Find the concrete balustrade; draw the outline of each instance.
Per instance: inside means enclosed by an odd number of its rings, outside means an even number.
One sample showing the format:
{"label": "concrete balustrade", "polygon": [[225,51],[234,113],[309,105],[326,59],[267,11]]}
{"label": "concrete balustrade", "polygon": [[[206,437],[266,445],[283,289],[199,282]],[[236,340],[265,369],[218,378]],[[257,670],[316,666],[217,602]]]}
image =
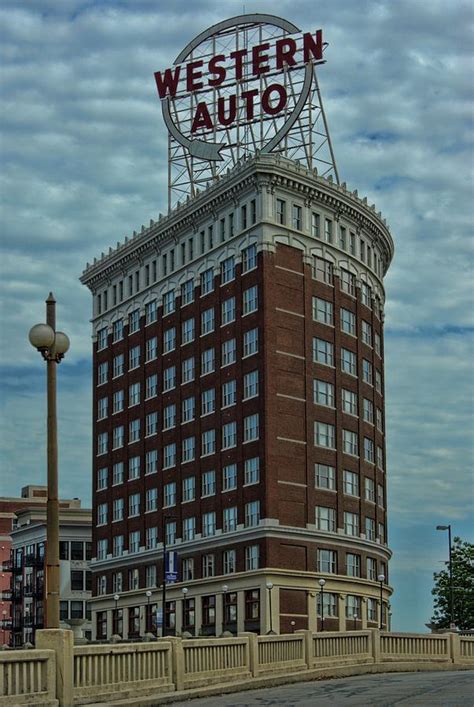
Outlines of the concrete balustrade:
{"label": "concrete balustrade", "polygon": [[382,633],[374,629],[348,632],[321,632],[314,634],[308,630],[297,631],[293,634],[258,636],[250,632],[229,638],[182,639],[175,636],[149,643],[94,645],[72,647],[71,631],[47,630],[37,632],[37,644],[49,647],[38,650],[4,651],[0,656],[0,705],[39,705],[67,707],[95,702],[106,702],[121,697],[132,701],[147,696],[157,697],[174,694],[206,694],[206,690],[242,689],[253,684],[261,686],[269,682],[355,674],[402,670],[474,668],[474,637],[462,637],[453,633],[431,635]]}
{"label": "concrete balustrade", "polygon": [[14,651],[4,651],[0,656],[0,705],[43,705],[47,707],[53,707],[59,704],[56,698],[56,653],[52,650],[16,650]]}

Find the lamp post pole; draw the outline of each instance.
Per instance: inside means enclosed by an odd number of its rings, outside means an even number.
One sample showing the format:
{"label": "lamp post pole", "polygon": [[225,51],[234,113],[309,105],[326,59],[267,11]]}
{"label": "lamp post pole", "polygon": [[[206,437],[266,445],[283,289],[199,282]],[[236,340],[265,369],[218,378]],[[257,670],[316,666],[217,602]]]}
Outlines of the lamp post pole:
{"label": "lamp post pole", "polygon": [[45,617],[45,628],[52,629],[59,629],[60,613],[60,573],[59,550],[59,518],[58,473],[57,418],[56,395],[56,366],[62,359],[69,348],[69,339],[64,333],[56,331],[56,317],[55,310],[56,302],[51,292],[46,301],[46,324],[36,324],[29,332],[30,343],[40,352],[47,364],[47,517],[46,540],[46,567],[44,593]]}
{"label": "lamp post pole", "polygon": [[450,628],[453,628],[455,624],[454,619],[454,612],[453,589],[452,564],[452,549],[451,528],[451,524],[445,526],[441,525],[436,526],[437,530],[448,530],[449,556],[449,606],[450,624]]}
{"label": "lamp post pole", "polygon": [[166,634],[165,616],[166,612],[166,554],[167,550],[166,533],[166,520],[176,520],[176,516],[172,515],[163,515],[163,530],[162,534],[163,540],[163,560],[162,583],[162,636],[163,638]]}
{"label": "lamp post pole", "polygon": [[326,582],[322,577],[319,581],[319,584],[321,588],[321,594],[320,592],[321,598],[321,631],[324,631],[324,587]]}
{"label": "lamp post pole", "polygon": [[380,612],[379,629],[382,630],[383,628],[383,584],[385,580],[385,576],[384,574],[380,574],[379,573],[378,578],[380,585]]}
{"label": "lamp post pole", "polygon": [[223,633],[226,629],[227,622],[226,621],[226,598],[229,587],[225,583],[222,587],[223,596],[222,617],[223,621],[222,622],[222,631]]}
{"label": "lamp post pole", "polygon": [[181,591],[182,591],[183,596],[182,603],[182,612],[181,631],[181,635],[183,634],[185,625],[184,621],[185,617],[185,603],[187,596],[188,591],[189,591],[187,587],[183,587]]}
{"label": "lamp post pole", "polygon": [[270,625],[270,629],[267,633],[271,635],[275,634],[273,627],[272,603],[272,595],[273,583],[269,581],[269,582],[266,583],[266,587],[268,591],[269,603],[269,613]]}
{"label": "lamp post pole", "polygon": [[145,626],[145,633],[147,633],[152,630],[151,629],[151,624],[150,599],[153,593],[149,590],[146,591],[147,603],[146,609]]}
{"label": "lamp post pole", "polygon": [[113,623],[117,624],[111,628],[114,633],[114,628],[118,629],[117,630],[117,635],[118,633],[119,624],[118,615],[118,602],[120,598],[120,594],[115,594],[114,597],[115,606],[114,619]]}

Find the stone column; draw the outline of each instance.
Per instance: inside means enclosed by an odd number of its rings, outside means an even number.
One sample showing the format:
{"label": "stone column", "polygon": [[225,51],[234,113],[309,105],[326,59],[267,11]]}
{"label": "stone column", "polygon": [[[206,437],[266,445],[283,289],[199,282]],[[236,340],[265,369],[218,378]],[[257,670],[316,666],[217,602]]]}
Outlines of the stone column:
{"label": "stone column", "polygon": [[345,606],[346,594],[339,594],[338,599],[338,603],[339,625],[339,631],[343,632],[346,631],[346,625]]}
{"label": "stone column", "polygon": [[245,591],[237,591],[237,634],[245,631]]}
{"label": "stone column", "polygon": [[74,676],[74,667],[73,663],[74,655],[73,633],[71,630],[57,629],[41,629],[36,631],[35,642],[38,649],[54,650],[56,654],[56,696],[59,703],[59,707],[71,707],[74,702],[73,694]]}
{"label": "stone column", "polygon": [[200,630],[202,626],[202,607],[201,596],[197,595],[199,596],[194,597],[195,601],[195,635],[198,636],[200,635]]}

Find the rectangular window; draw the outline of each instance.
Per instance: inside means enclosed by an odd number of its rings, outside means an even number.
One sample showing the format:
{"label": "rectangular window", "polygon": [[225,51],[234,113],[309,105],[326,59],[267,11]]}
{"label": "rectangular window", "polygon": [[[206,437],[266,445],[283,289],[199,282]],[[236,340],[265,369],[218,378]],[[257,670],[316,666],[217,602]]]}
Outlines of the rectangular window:
{"label": "rectangular window", "polygon": [[136,309],[129,314],[129,329],[128,333],[131,334],[139,330],[140,324],[140,310]]}
{"label": "rectangular window", "polygon": [[342,371],[351,375],[356,376],[357,374],[356,354],[355,353],[344,348],[341,348],[341,369]]}
{"label": "rectangular window", "polygon": [[314,423],[315,445],[318,446],[335,449],[335,429],[334,425],[328,424],[317,421]]}
{"label": "rectangular window", "polygon": [[[202,598],[203,608],[203,624],[207,623],[207,624],[215,622],[215,596]],[[215,572],[215,560],[213,554],[207,554],[202,556],[202,576],[205,578],[214,576]],[[208,600],[213,600],[212,610],[208,604]]]}
{"label": "rectangular window", "polygon": [[374,420],[374,413],[373,404],[371,400],[364,398],[363,401],[363,415],[364,421],[369,422],[367,423],[373,424]]}
{"label": "rectangular window", "polygon": [[175,311],[175,293],[173,290],[168,292],[163,295],[163,316],[169,315]]}
{"label": "rectangular window", "polygon": [[167,545],[171,545],[175,544],[176,540],[176,532],[177,528],[176,521],[168,521],[165,525],[165,536]]}
{"label": "rectangular window", "polygon": [[140,438],[140,419],[136,419],[129,422],[129,436],[128,440],[129,444],[138,441]]}
{"label": "rectangular window", "polygon": [[157,358],[158,351],[157,336],[152,337],[146,341],[146,354],[145,358],[146,362],[154,360]]}
{"label": "rectangular window", "polygon": [[191,303],[194,301],[194,282],[192,278],[181,285],[181,307]]}
{"label": "rectangular window", "polygon": [[346,553],[346,575],[354,577],[361,577],[361,560],[360,555],[350,553]]}
{"label": "rectangular window", "polygon": [[231,281],[235,278],[235,265],[234,258],[233,256],[224,260],[221,264],[221,285],[225,284]]}
{"label": "rectangular window", "polygon": [[157,303],[156,299],[155,299],[145,305],[145,320],[146,326],[157,321]]}
{"label": "rectangular window", "polygon": [[365,535],[367,540],[375,541],[376,539],[376,524],[374,519],[367,517],[365,519]]}
{"label": "rectangular window", "polygon": [[339,246],[342,250],[346,250],[346,228],[341,226],[339,226]]}
{"label": "rectangular window", "polygon": [[184,384],[193,381],[195,376],[195,361],[194,357],[190,357],[182,361],[182,378],[181,383]]}
{"label": "rectangular window", "polygon": [[237,488],[237,466],[235,463],[224,466],[222,472],[223,480],[222,487],[222,491],[228,491],[233,490]]}
{"label": "rectangular window", "polygon": [[124,354],[121,354],[113,358],[113,376],[114,378],[118,377],[124,373]]}
{"label": "rectangular window", "polygon": [[172,404],[164,407],[163,412],[163,430],[167,430],[175,427],[176,423],[176,405]]}
{"label": "rectangular window", "polygon": [[157,472],[158,464],[158,454],[157,450],[151,450],[146,452],[145,459],[145,474],[151,474]]}
{"label": "rectangular window", "polygon": [[344,469],[344,493],[349,495],[359,497],[359,479],[358,474]]}
{"label": "rectangular window", "polygon": [[257,200],[253,199],[250,202],[250,221],[252,225],[256,223],[256,201]]}
{"label": "rectangular window", "polygon": [[107,488],[108,480],[108,470],[105,466],[104,468],[100,468],[97,473],[97,488],[98,490],[102,490]]}
{"label": "rectangular window", "polygon": [[129,496],[129,517],[139,515],[140,513],[140,494],[136,493]]}
{"label": "rectangular window", "polygon": [[129,386],[129,407],[131,407],[140,404],[140,382],[134,383]]}
{"label": "rectangular window", "polygon": [[320,214],[316,213],[317,212],[312,212],[311,217],[311,233],[312,237],[319,238],[320,238],[321,235],[320,230]]}
{"label": "rectangular window", "polygon": [[221,366],[226,366],[235,363],[236,359],[236,338],[222,342],[221,361]]}
{"label": "rectangular window", "polygon": [[194,565],[194,558],[184,558],[182,561],[182,580],[185,581],[193,580],[195,578]]}
{"label": "rectangular window", "polygon": [[137,479],[140,475],[140,456],[136,456],[129,458],[129,480]]}
{"label": "rectangular window", "polygon": [[106,503],[102,503],[97,505],[97,525],[107,524],[108,504]]}
{"label": "rectangular window", "polygon": [[364,305],[370,308],[371,308],[372,300],[372,295],[371,288],[367,283],[363,282],[361,284],[361,300]]}
{"label": "rectangular window", "polygon": [[[146,528],[145,539],[145,546],[147,550],[154,549],[158,546],[158,530],[156,526]],[[147,586],[151,586],[148,583]]]}
{"label": "rectangular window", "polygon": [[258,352],[258,328],[255,328],[244,333],[243,338],[243,357],[249,356],[254,354]]}
{"label": "rectangular window", "polygon": [[344,512],[344,532],[349,535],[358,536],[359,534],[359,517],[357,514],[349,512]]}
{"label": "rectangular window", "polygon": [[108,433],[106,432],[102,432],[104,433],[99,433],[97,439],[97,455],[99,455],[106,454],[108,450]]}
{"label": "rectangular window", "polygon": [[315,506],[315,524],[317,529],[325,531],[336,532],[336,513],[335,509],[327,507],[321,506]]}
{"label": "rectangular window", "polygon": [[245,570],[248,571],[260,568],[259,567],[259,545],[253,545],[251,546],[245,546]]}
{"label": "rectangular window", "polygon": [[332,490],[336,490],[336,476],[334,467],[323,464],[315,463],[315,488],[322,488]]}
{"label": "rectangular window", "polygon": [[129,370],[132,370],[140,366],[140,347],[139,345],[130,349],[129,354]]}
{"label": "rectangular window", "polygon": [[152,375],[147,377],[146,380],[146,399],[152,398],[157,395],[158,377],[156,373]]}
{"label": "rectangular window", "polygon": [[195,500],[195,476],[191,476],[183,479],[182,484],[182,498],[183,502],[187,502]]}
{"label": "rectangular window", "polygon": [[259,374],[258,370],[254,370],[244,375],[243,384],[243,400],[245,400],[258,396],[259,390]]}
{"label": "rectangular window", "polygon": [[293,205],[292,212],[292,224],[294,229],[297,230],[301,230],[302,228],[302,207],[297,205]]}
{"label": "rectangular window", "polygon": [[349,430],[343,429],[343,451],[347,454],[358,456],[358,440],[357,433]]}
{"label": "rectangular window", "polygon": [[371,385],[373,384],[373,371],[371,362],[364,358],[362,361],[362,375],[363,381]]}
{"label": "rectangular window", "polygon": [[182,524],[182,537],[183,541],[190,541],[195,538],[196,528],[196,517],[188,517],[183,519]]}
{"label": "rectangular window", "polygon": [[346,333],[356,336],[356,318],[355,314],[345,308],[341,308],[340,311],[341,326],[341,330]]}
{"label": "rectangular window", "polygon": [[236,550],[232,549],[223,552],[223,573],[227,574],[236,573]]}
{"label": "rectangular window", "polygon": [[165,445],[163,449],[163,469],[171,468],[176,465],[176,443],[170,443],[172,444]]}
{"label": "rectangular window", "polygon": [[376,370],[375,377],[376,386],[376,391],[380,394],[382,394],[382,379],[380,371]]}
{"label": "rectangular window", "polygon": [[379,522],[378,525],[378,536],[380,540],[381,543],[385,543],[385,527],[383,523]]}
{"label": "rectangular window", "polygon": [[351,273],[346,270],[341,268],[340,284],[341,290],[354,297],[356,293],[355,286],[355,276]]}
{"label": "rectangular window", "polygon": [[124,466],[123,462],[118,462],[113,465],[113,470],[112,485],[114,486],[123,483],[124,479]]}
{"label": "rectangular window", "polygon": [[253,502],[246,503],[244,508],[245,516],[244,514],[245,522],[245,527],[250,527],[259,525],[260,519],[260,501],[251,501]]}
{"label": "rectangular window", "polygon": [[189,462],[194,460],[195,456],[195,438],[194,436],[185,438],[182,441],[182,453],[181,462],[184,463]]}
{"label": "rectangular window", "polygon": [[312,300],[313,316],[313,320],[329,325],[333,324],[333,303],[318,297],[313,297]]}
{"label": "rectangular window", "polygon": [[235,321],[236,311],[236,302],[235,297],[230,297],[222,302],[221,307],[221,325],[225,325]]}
{"label": "rectangular window", "polygon": [[256,245],[252,245],[242,250],[242,274],[243,274],[257,267],[257,249]]}
{"label": "rectangular window", "polygon": [[98,402],[98,412],[97,419],[100,420],[107,418],[108,414],[108,399],[106,396],[105,398],[99,399]]}
{"label": "rectangular window", "polygon": [[124,535],[116,535],[118,536],[113,536],[112,541],[112,554],[114,557],[123,555],[124,545]]}
{"label": "rectangular window", "polygon": [[325,283],[329,285],[333,285],[333,267],[332,263],[320,257],[315,256],[313,260],[313,277],[317,280]]}
{"label": "rectangular window", "polygon": [[203,473],[202,478],[202,496],[205,497],[214,495],[216,491],[216,484],[215,473],[214,469]]}
{"label": "rectangular window", "polygon": [[372,345],[372,328],[370,324],[364,320],[362,320],[362,341],[367,345],[371,347]]}
{"label": "rectangular window", "polygon": [[201,296],[205,295],[213,291],[214,287],[214,279],[213,268],[209,268],[201,274],[200,279],[200,292]]}
{"label": "rectangular window", "polygon": [[205,310],[201,314],[201,336],[203,336],[214,331],[214,306]]}
{"label": "rectangular window", "polygon": [[100,351],[106,348],[107,347],[108,337],[108,331],[107,327],[100,329],[97,333],[97,350]]}
{"label": "rectangular window", "polygon": [[201,415],[206,415],[215,412],[215,389],[214,388],[203,391],[201,395]]}
{"label": "rectangular window", "polygon": [[337,573],[337,552],[335,551],[324,549],[317,549],[317,571],[327,573]]}
{"label": "rectangular window", "polygon": [[157,569],[156,565],[147,565],[145,569],[145,581],[146,587],[157,587]]}
{"label": "rectangular window", "polygon": [[157,434],[158,428],[158,412],[154,412],[146,415],[145,422],[145,433],[147,437]]}
{"label": "rectangular window", "polygon": [[230,507],[228,508],[224,508],[223,513],[223,532],[228,532],[235,531],[237,527],[237,507]]}
{"label": "rectangular window", "polygon": [[211,373],[215,370],[215,348],[210,348],[202,352],[201,357],[201,376]]}
{"label": "rectangular window", "polygon": [[223,425],[222,430],[222,445],[221,449],[223,450],[235,447],[237,443],[237,422],[230,422]]}
{"label": "rectangular window", "polygon": [[201,436],[201,456],[205,456],[209,455],[214,454],[216,450],[215,437],[215,429],[211,429],[203,432]]}
{"label": "rectangular window", "polygon": [[284,225],[286,224],[286,202],[280,199],[276,199],[276,213],[277,223]]}
{"label": "rectangular window", "polygon": [[244,484],[249,485],[258,483],[260,479],[259,472],[260,465],[259,464],[259,460],[258,456],[253,458],[247,459],[244,462]]}
{"label": "rectangular window", "polygon": [[170,352],[174,350],[176,346],[176,328],[172,327],[164,331],[163,336],[163,353],[165,354]]}
{"label": "rectangular window", "polygon": [[246,315],[251,313],[257,311],[258,305],[258,287],[259,286],[255,285],[243,291],[243,310],[242,314]]}
{"label": "rectangular window", "polygon": [[374,480],[366,477],[365,480],[365,499],[368,501],[375,502],[375,484]]}
{"label": "rectangular window", "polygon": [[176,366],[172,366],[165,369],[163,373],[163,392],[166,392],[175,388],[176,384]]}
{"label": "rectangular window", "polygon": [[383,448],[379,446],[377,446],[377,465],[380,469],[384,470],[384,461]]}
{"label": "rectangular window", "polygon": [[146,492],[146,504],[145,511],[147,512],[156,511],[158,507],[158,492],[157,488],[149,488]]}
{"label": "rectangular window", "polygon": [[333,241],[333,222],[329,219],[325,218],[325,239],[328,243],[332,243]]}
{"label": "rectangular window", "polygon": [[97,385],[101,385],[107,382],[108,374],[108,364],[109,363],[106,362],[99,364],[98,368]]}
{"label": "rectangular window", "polygon": [[248,442],[259,439],[259,414],[254,414],[249,416],[244,417],[244,436],[243,443]]}
{"label": "rectangular window", "polygon": [[247,207],[248,206],[244,205],[241,208],[241,230],[243,230],[247,228]]}
{"label": "rectangular window", "polygon": [[334,407],[334,388],[333,384],[317,379],[313,379],[313,402],[317,404],[330,407]]}
{"label": "rectangular window", "polygon": [[119,412],[123,411],[124,407],[124,391],[122,388],[121,390],[115,391],[113,395],[113,414],[119,413]]}
{"label": "rectangular window", "polygon": [[202,533],[203,537],[210,537],[215,535],[216,529],[216,515],[215,510],[211,512],[207,512],[202,514]]}
{"label": "rectangular window", "polygon": [[381,338],[379,334],[377,333],[376,332],[374,337],[375,341],[375,350],[377,355],[380,356],[381,356]]}
{"label": "rectangular window", "polygon": [[334,348],[332,343],[315,337],[313,339],[313,362],[315,362],[330,366],[334,366]]}
{"label": "rectangular window", "polygon": [[115,343],[123,339],[124,333],[124,328],[123,319],[117,319],[113,324],[113,343]]}
{"label": "rectangular window", "polygon": [[364,459],[371,463],[375,463],[374,448],[374,443],[372,439],[364,437]]}
{"label": "rectangular window", "polygon": [[350,414],[356,416],[358,415],[358,398],[357,394],[349,390],[342,388],[342,408],[345,413]]}
{"label": "rectangular window", "polygon": [[236,404],[236,380],[232,380],[227,382],[222,385],[222,408],[233,406],[232,405]]}
{"label": "rectangular window", "polygon": [[99,539],[97,542],[97,558],[98,560],[102,560],[106,559],[108,552],[108,541],[105,537],[105,539]]}
{"label": "rectangular window", "polygon": [[361,612],[361,597],[352,595],[346,595],[346,618],[351,618],[355,620],[360,619],[362,615]]}
{"label": "rectangular window", "polygon": [[373,558],[368,557],[367,560],[367,579],[369,579],[375,581],[376,579],[376,560]]}
{"label": "rectangular window", "polygon": [[194,396],[187,398],[182,401],[181,422],[183,424],[194,420],[195,416],[195,400]]}
{"label": "rectangular window", "polygon": [[171,482],[164,485],[163,490],[163,498],[164,496],[163,505],[164,508],[176,506],[176,482]]}

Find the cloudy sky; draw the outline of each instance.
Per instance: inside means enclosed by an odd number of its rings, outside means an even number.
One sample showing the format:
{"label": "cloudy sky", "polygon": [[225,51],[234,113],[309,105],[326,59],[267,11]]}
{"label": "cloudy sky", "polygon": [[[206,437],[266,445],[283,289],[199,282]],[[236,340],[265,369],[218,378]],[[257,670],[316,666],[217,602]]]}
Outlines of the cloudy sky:
{"label": "cloudy sky", "polygon": [[[386,356],[390,531],[394,629],[421,631],[431,615],[431,577],[447,556],[447,538],[434,527],[451,522],[455,533],[473,541],[472,410],[473,391],[472,182],[472,5],[462,0],[335,0],[327,4],[307,0],[279,0],[277,13],[307,31],[322,27],[329,46],[319,76],[341,179],[377,205],[391,226],[397,251],[386,281]],[[2,252],[0,262],[1,312],[1,494],[18,495],[22,484],[45,482],[44,364],[26,341],[29,326],[44,319],[44,300],[51,288],[58,301],[58,325],[71,337],[71,350],[59,371],[61,495],[81,497],[90,504],[91,428],[90,293],[77,281],[85,263],[166,209],[166,136],[152,73],[168,66],[193,36],[213,23],[243,12],[243,3],[230,0],[35,0],[31,2],[3,0],[0,11],[2,64],[1,209]],[[245,0],[246,12],[275,12],[275,2]]]}

